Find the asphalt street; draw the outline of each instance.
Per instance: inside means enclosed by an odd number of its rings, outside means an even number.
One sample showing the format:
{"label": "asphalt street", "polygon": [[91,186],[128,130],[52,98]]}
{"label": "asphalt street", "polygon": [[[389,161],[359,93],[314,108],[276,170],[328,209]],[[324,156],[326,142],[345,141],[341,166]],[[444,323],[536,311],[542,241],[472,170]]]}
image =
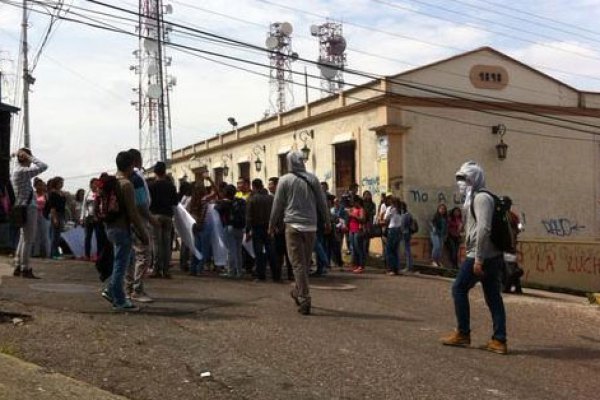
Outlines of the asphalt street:
{"label": "asphalt street", "polygon": [[449,279],[422,275],[390,277],[377,270],[358,276],[338,271],[325,278],[313,279],[313,316],[299,316],[289,295],[289,283],[282,284],[227,280],[213,276],[198,278],[176,273],[172,280],[148,280],[147,291],[157,302],[143,306],[139,313],[115,314],[99,294],[100,285],[93,265],[72,261],[34,263],[41,280],[4,277],[0,286],[0,310],[29,314],[34,318],[21,326],[0,322],[0,349],[8,349],[19,358],[127,398],[150,400],[185,399],[592,399],[600,397],[600,307],[589,305],[585,298],[528,290],[524,296],[506,295],[510,355],[504,356],[478,350],[491,335],[491,322],[479,286],[471,294],[473,347],[466,349],[443,347],[438,340],[455,326]]}

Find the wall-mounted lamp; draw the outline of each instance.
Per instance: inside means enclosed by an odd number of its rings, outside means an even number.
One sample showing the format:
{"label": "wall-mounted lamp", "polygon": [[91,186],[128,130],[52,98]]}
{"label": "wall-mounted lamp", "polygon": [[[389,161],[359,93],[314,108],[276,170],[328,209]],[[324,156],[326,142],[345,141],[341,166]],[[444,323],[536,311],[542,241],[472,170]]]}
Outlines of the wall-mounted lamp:
{"label": "wall-mounted lamp", "polygon": [[497,156],[499,160],[505,160],[507,156],[507,152],[508,146],[507,144],[503,142],[503,137],[506,133],[506,127],[503,123],[492,127],[492,134],[499,135],[499,141],[496,146]]}
{"label": "wall-mounted lamp", "polygon": [[305,162],[309,160],[310,154],[310,149],[307,145],[307,140],[308,142],[309,137],[314,140],[314,130],[310,129],[312,130],[304,130],[297,133],[294,133],[293,138],[294,136],[294,140],[299,139],[304,142],[304,146],[301,150],[303,154],[303,157]]}
{"label": "wall-mounted lamp", "polygon": [[265,154],[266,154],[266,145],[255,145],[253,149],[254,154],[256,155],[255,166],[257,172],[261,172],[263,162],[260,158],[260,154],[261,152]]}
{"label": "wall-mounted lamp", "polygon": [[223,162],[224,160],[223,172],[224,176],[228,176],[229,171],[229,167],[227,163],[227,159],[229,159],[232,163],[232,154],[230,153],[228,154],[224,154],[222,157]]}

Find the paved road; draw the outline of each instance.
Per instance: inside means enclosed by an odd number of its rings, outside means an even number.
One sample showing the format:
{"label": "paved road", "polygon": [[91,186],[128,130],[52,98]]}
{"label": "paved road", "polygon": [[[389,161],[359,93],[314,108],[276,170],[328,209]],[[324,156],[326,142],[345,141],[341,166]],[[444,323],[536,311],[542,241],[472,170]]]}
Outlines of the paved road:
{"label": "paved road", "polygon": [[[450,280],[422,275],[391,277],[375,272],[359,276],[343,273],[311,282],[322,289],[314,289],[314,316],[302,317],[294,311],[287,284],[228,281],[213,277],[194,278],[177,274],[173,280],[150,280],[148,290],[158,301],[136,314],[114,314],[98,294],[99,285],[92,265],[73,262],[42,262],[35,267],[44,280],[34,281],[5,277],[0,287],[0,310],[30,313],[35,319],[20,328],[0,323],[0,347],[9,345],[21,358],[131,399],[483,399],[592,399],[600,397],[600,308],[586,304],[585,299],[536,291],[524,296],[507,296],[510,356],[501,356],[474,349],[458,349],[441,346],[437,339],[453,328],[454,320],[449,294]],[[490,322],[479,287],[472,296],[473,345],[483,345],[489,336]],[[211,372],[211,378],[202,378],[202,372]]]}

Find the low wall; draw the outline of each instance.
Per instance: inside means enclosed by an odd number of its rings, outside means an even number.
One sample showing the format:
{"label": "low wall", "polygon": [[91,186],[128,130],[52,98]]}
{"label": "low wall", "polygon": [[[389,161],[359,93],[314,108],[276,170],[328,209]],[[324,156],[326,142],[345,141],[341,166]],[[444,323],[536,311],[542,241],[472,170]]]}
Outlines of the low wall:
{"label": "low wall", "polygon": [[[600,292],[600,242],[576,242],[531,240],[518,243],[518,262],[525,272],[523,279],[524,283],[528,284],[586,292]],[[414,237],[411,244],[414,261],[430,264],[431,246],[428,238]],[[381,254],[381,242],[379,238],[373,238],[370,246],[371,252]],[[464,245],[461,249],[461,259],[464,259]]]}

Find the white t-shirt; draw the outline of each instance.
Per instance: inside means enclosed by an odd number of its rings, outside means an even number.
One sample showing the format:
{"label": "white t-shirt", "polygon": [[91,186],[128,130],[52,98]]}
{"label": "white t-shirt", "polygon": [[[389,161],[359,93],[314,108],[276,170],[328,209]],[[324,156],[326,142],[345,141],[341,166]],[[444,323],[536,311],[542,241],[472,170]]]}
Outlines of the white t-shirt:
{"label": "white t-shirt", "polygon": [[400,228],[401,226],[401,216],[398,212],[396,208],[392,206],[391,206],[386,209],[385,214],[385,220],[390,222],[389,223],[388,228]]}

